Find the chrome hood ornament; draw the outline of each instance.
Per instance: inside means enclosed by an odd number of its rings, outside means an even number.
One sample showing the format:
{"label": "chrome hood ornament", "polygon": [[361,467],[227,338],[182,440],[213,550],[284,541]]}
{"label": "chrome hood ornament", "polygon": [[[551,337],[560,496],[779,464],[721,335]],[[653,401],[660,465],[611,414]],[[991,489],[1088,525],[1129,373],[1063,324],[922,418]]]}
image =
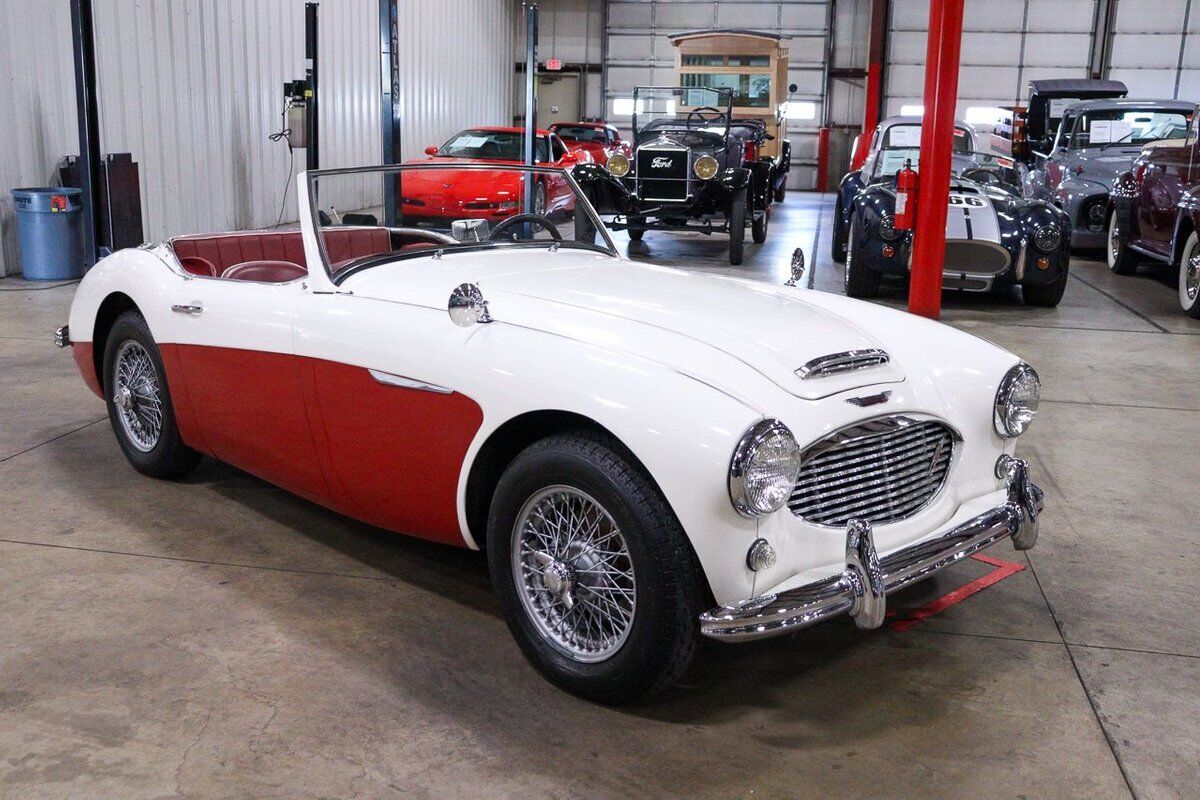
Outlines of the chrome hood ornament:
{"label": "chrome hood ornament", "polygon": [[804,253],[801,247],[797,247],[793,252],[790,265],[790,278],[783,284],[790,287],[796,287],[802,279],[806,268],[806,262]]}

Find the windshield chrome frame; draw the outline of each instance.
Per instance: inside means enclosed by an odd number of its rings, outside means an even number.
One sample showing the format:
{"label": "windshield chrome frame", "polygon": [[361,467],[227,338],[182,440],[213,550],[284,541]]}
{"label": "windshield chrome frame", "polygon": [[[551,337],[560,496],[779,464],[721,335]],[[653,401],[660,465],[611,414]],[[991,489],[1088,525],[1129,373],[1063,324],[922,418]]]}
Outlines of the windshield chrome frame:
{"label": "windshield chrome frame", "polygon": [[[640,92],[664,92],[681,93],[684,97],[688,91],[697,91],[710,92],[715,93],[719,101],[722,97],[725,101],[725,108],[723,112],[725,127],[724,133],[720,135],[723,140],[728,140],[733,114],[733,90],[726,88],[704,87],[664,86],[636,86],[633,91],[633,107],[631,125],[631,132],[635,142],[639,137],[638,117],[637,106]],[[676,107],[675,115],[679,115],[679,106]],[[686,121],[681,124],[681,129],[686,126]],[[687,130],[701,130],[689,128]]]}
{"label": "windshield chrome frame", "polygon": [[[341,281],[330,269],[330,262],[321,230],[331,226],[321,226],[318,216],[319,207],[314,199],[317,195],[318,182],[321,178],[348,175],[361,175],[399,173],[406,171],[435,170],[460,170],[557,173],[566,179],[568,185],[576,194],[578,211],[580,202],[605,245],[594,245],[599,250],[606,250],[608,255],[619,259],[619,253],[603,221],[568,169],[536,165],[492,164],[459,164],[449,165],[432,163],[424,164],[399,164],[317,170],[303,173],[309,217],[325,277],[336,286]],[[490,243],[495,247],[505,244],[518,247],[548,247],[557,244],[553,239],[523,242],[501,243]],[[459,245],[446,245],[447,251],[452,252],[460,246],[478,251],[480,247],[489,243],[464,242]],[[444,252],[440,248],[426,252],[422,251],[419,255],[427,258]],[[376,227],[391,229],[386,225],[380,225]],[[562,244],[572,241],[564,238]]]}

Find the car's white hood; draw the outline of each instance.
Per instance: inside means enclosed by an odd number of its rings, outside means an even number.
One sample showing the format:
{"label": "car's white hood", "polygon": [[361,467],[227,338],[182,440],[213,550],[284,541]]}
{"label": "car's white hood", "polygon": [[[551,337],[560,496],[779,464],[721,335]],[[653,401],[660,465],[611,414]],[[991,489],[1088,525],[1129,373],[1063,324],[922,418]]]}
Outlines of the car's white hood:
{"label": "car's white hood", "polygon": [[894,364],[836,378],[802,380],[795,372],[814,358],[853,350],[884,349],[884,344],[851,321],[806,300],[802,292],[783,290],[768,284],[625,262],[613,262],[600,267],[580,266],[536,273],[515,273],[482,282],[488,296],[509,293],[554,304],[559,307],[601,314],[621,321],[637,323],[703,343],[743,362],[792,394],[811,399],[866,385],[903,380],[903,375]]}
{"label": "car's white hood", "polygon": [[542,330],[666,363],[726,388],[741,381],[728,362],[735,361],[796,396],[812,400],[868,385],[903,381],[905,377],[896,357],[887,365],[824,378],[802,380],[795,372],[813,359],[850,350],[887,349],[885,344],[843,313],[824,308],[818,294],[757,282],[641,264],[562,249],[556,253],[525,249],[505,252],[448,254],[428,265],[428,259],[412,260],[364,271],[345,284],[358,295],[445,308],[451,289],[461,281],[478,283],[496,321]]}

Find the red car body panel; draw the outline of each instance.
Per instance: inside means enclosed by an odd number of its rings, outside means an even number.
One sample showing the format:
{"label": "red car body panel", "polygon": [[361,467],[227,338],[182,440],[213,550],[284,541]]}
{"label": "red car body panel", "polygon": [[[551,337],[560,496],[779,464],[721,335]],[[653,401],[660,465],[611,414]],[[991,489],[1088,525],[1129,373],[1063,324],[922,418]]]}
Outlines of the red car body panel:
{"label": "red car body panel", "polygon": [[[470,216],[478,218],[484,216],[496,222],[519,213],[523,192],[523,177],[506,171],[491,172],[484,170],[454,170],[454,164],[472,164],[521,165],[521,161],[450,157],[433,154],[424,159],[412,160],[406,163],[445,163],[447,170],[427,170],[403,175],[400,190],[402,212],[405,220],[452,220]],[[542,179],[546,189],[546,212],[574,211],[574,195],[565,179],[557,176],[547,176]],[[541,165],[566,170],[592,160],[590,155],[574,152],[564,144],[565,155],[561,158]],[[482,127],[469,129],[487,132],[523,133],[523,128],[507,127]],[[549,131],[537,130],[535,136],[551,136]]]}
{"label": "red car body panel", "polygon": [[[457,484],[467,451],[483,420],[482,407],[461,393],[439,394],[381,384],[365,368],[288,354],[209,346],[159,344],[159,349],[183,443],[329,509],[386,529],[457,546],[465,546],[457,515]],[[92,385],[96,374],[89,347],[76,346],[75,353],[85,379]],[[421,459],[396,458],[401,453],[421,453]],[[252,383],[256,391],[235,391]]]}
{"label": "red car body panel", "polygon": [[[628,158],[632,156],[632,150],[628,142],[622,140],[616,128],[606,123],[596,123],[578,122],[576,123],[556,123],[550,127],[549,131],[557,134],[571,152],[586,152],[597,163],[603,165],[607,164],[609,157],[615,153],[620,153]],[[564,128],[585,128],[608,131],[612,137],[612,141],[607,143],[583,140],[564,136],[559,132]]]}

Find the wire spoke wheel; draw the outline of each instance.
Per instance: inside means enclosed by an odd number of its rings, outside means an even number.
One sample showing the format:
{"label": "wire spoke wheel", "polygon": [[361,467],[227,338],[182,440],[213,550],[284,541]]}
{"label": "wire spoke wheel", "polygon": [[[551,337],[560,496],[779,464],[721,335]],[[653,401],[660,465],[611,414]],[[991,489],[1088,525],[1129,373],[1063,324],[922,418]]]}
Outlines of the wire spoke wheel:
{"label": "wire spoke wheel", "polygon": [[123,342],[117,352],[112,384],[113,400],[122,429],[133,446],[143,452],[149,452],[157,445],[163,429],[163,404],[159,377],[148,352],[139,342],[131,339]]}
{"label": "wire spoke wheel", "polygon": [[557,484],[537,492],[525,502],[515,520],[511,554],[513,575],[522,605],[543,638],[562,653],[579,662],[590,663],[606,660],[623,645],[631,631],[636,607],[636,589],[633,564],[625,538],[611,515],[592,496],[572,487]]}

